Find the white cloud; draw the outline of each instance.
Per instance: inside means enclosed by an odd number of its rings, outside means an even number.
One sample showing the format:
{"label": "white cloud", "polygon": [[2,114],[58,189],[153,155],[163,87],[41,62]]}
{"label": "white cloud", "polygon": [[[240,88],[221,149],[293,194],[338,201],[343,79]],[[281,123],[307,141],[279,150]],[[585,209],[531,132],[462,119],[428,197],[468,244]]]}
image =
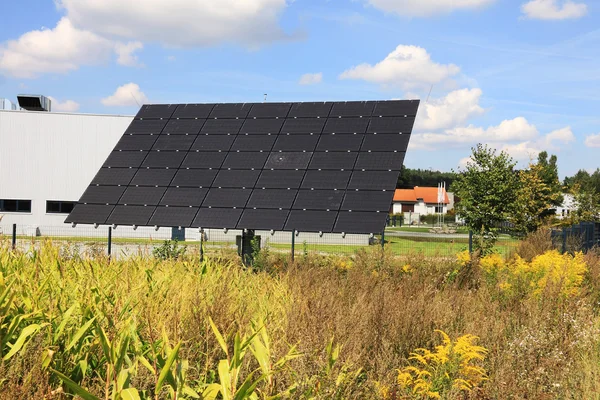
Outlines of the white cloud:
{"label": "white cloud", "polygon": [[600,134],[595,134],[597,135],[588,135],[585,140],[585,144],[587,147],[594,148],[600,148]]}
{"label": "white cloud", "polygon": [[578,3],[569,0],[565,1],[561,0],[533,0],[522,5],[521,9],[525,17],[530,19],[555,20],[576,19],[585,16],[587,13],[587,5],[583,3]]}
{"label": "white cloud", "polygon": [[464,89],[453,91],[443,98],[439,99],[435,99],[425,104],[421,104],[415,125],[415,130],[429,131],[442,129],[446,129],[464,124],[469,118],[483,114],[485,110],[478,104],[482,93],[481,89],[475,89]]}
{"label": "white cloud", "polygon": [[138,41],[132,41],[134,42],[122,43],[119,42],[115,44],[115,51],[118,57],[117,59],[117,63],[124,66],[135,67],[142,67],[144,64],[139,63],[137,55],[133,54],[137,51],[143,49],[143,44]]}
{"label": "white cloud", "polygon": [[496,0],[367,0],[368,4],[373,6],[386,12],[394,13],[405,16],[426,16],[447,13],[457,10],[466,9],[473,9],[485,6],[494,2]]}
{"label": "white cloud", "polygon": [[79,110],[80,105],[76,102],[72,100],[67,100],[63,102],[58,101],[57,99],[51,96],[48,96],[51,101],[51,110],[53,111],[64,112],[75,112]]}
{"label": "white cloud", "polygon": [[285,0],[171,0],[167,3],[163,0],[125,1],[121,0],[56,0],[76,26],[82,27],[102,35],[134,40],[158,42],[170,46],[205,46],[228,42],[238,42],[252,47],[278,40],[287,37],[279,25],[279,17],[287,5]]}
{"label": "white cloud", "polygon": [[320,71],[319,73],[307,73],[302,75],[298,83],[301,85],[308,85],[317,84],[322,82],[323,75]]}
{"label": "white cloud", "polygon": [[101,100],[102,104],[106,106],[136,106],[148,103],[149,101],[146,95],[143,93],[138,85],[134,83],[128,83],[118,87],[114,93],[114,94]]}
{"label": "white cloud", "polygon": [[413,46],[399,45],[394,51],[387,55],[385,59],[374,65],[364,63],[351,68],[345,71],[340,75],[340,79],[358,79],[380,84],[386,86],[399,86],[406,90],[422,87],[427,87],[432,84],[436,84],[444,81],[460,72],[460,68],[452,63],[446,65],[433,62],[430,56],[424,48]]}
{"label": "white cloud", "polygon": [[167,56],[167,61],[172,62],[176,61],[176,56],[172,55],[168,55],[170,56]]}
{"label": "white cloud", "polygon": [[22,78],[34,78],[44,73],[65,73],[77,69],[82,65],[93,65],[108,61],[114,47],[111,42],[89,31],[77,29],[67,18],[62,18],[54,29],[44,29],[27,32],[18,39],[6,42],[0,46],[0,71],[12,76]]}

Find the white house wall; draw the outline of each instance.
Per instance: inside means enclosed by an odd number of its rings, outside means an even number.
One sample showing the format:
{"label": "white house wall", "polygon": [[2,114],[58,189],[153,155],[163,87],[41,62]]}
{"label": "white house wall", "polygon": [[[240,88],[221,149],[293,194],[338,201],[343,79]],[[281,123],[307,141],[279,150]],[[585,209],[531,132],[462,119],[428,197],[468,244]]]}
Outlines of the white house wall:
{"label": "white house wall", "polygon": [[14,223],[23,226],[38,227],[61,226],[67,214],[46,214],[46,200],[69,201],[77,201],[132,120],[132,116],[96,115],[14,111],[0,111],[0,199],[23,199],[32,201],[32,213],[0,213],[4,216],[0,224],[5,230]]}

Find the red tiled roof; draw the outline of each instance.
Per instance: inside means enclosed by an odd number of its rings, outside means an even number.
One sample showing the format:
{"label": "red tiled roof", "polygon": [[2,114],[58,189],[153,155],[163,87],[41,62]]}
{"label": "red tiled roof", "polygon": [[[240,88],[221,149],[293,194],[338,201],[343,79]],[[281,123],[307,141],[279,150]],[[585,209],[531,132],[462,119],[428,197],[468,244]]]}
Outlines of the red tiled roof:
{"label": "red tiled roof", "polygon": [[[438,204],[438,187],[418,187],[418,186],[413,189],[396,189],[393,200],[395,202],[417,202],[417,199],[423,199],[424,202],[430,204]],[[446,191],[447,190],[443,189],[443,203],[448,205],[449,201],[448,196]]]}

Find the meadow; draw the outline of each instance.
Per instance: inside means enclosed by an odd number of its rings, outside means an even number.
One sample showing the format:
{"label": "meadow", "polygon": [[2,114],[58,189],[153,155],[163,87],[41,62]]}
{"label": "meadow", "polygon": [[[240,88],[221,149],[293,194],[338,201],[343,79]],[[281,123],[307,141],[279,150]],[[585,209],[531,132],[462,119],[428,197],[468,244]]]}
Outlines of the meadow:
{"label": "meadow", "polygon": [[188,399],[431,399],[600,399],[600,253],[561,255],[553,249],[548,235],[542,232],[522,242],[510,256],[493,255],[473,260],[464,251],[453,257],[434,257],[421,253],[402,256],[376,246],[358,250],[351,255],[327,256],[300,253],[292,263],[289,255],[267,250],[258,255],[254,267],[246,268],[229,252],[213,252],[201,262],[191,248],[182,258],[162,260],[143,255],[115,260],[50,241],[25,251],[11,251],[8,241],[0,242],[0,399]]}

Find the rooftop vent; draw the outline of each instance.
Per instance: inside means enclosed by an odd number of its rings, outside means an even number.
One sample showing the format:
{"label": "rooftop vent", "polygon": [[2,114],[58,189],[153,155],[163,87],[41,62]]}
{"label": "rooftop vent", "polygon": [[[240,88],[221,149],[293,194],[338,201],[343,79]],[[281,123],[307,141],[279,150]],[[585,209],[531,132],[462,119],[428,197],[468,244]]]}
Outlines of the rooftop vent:
{"label": "rooftop vent", "polygon": [[51,100],[45,96],[41,95],[18,95],[17,98],[20,108],[30,111],[40,111],[51,112]]}

